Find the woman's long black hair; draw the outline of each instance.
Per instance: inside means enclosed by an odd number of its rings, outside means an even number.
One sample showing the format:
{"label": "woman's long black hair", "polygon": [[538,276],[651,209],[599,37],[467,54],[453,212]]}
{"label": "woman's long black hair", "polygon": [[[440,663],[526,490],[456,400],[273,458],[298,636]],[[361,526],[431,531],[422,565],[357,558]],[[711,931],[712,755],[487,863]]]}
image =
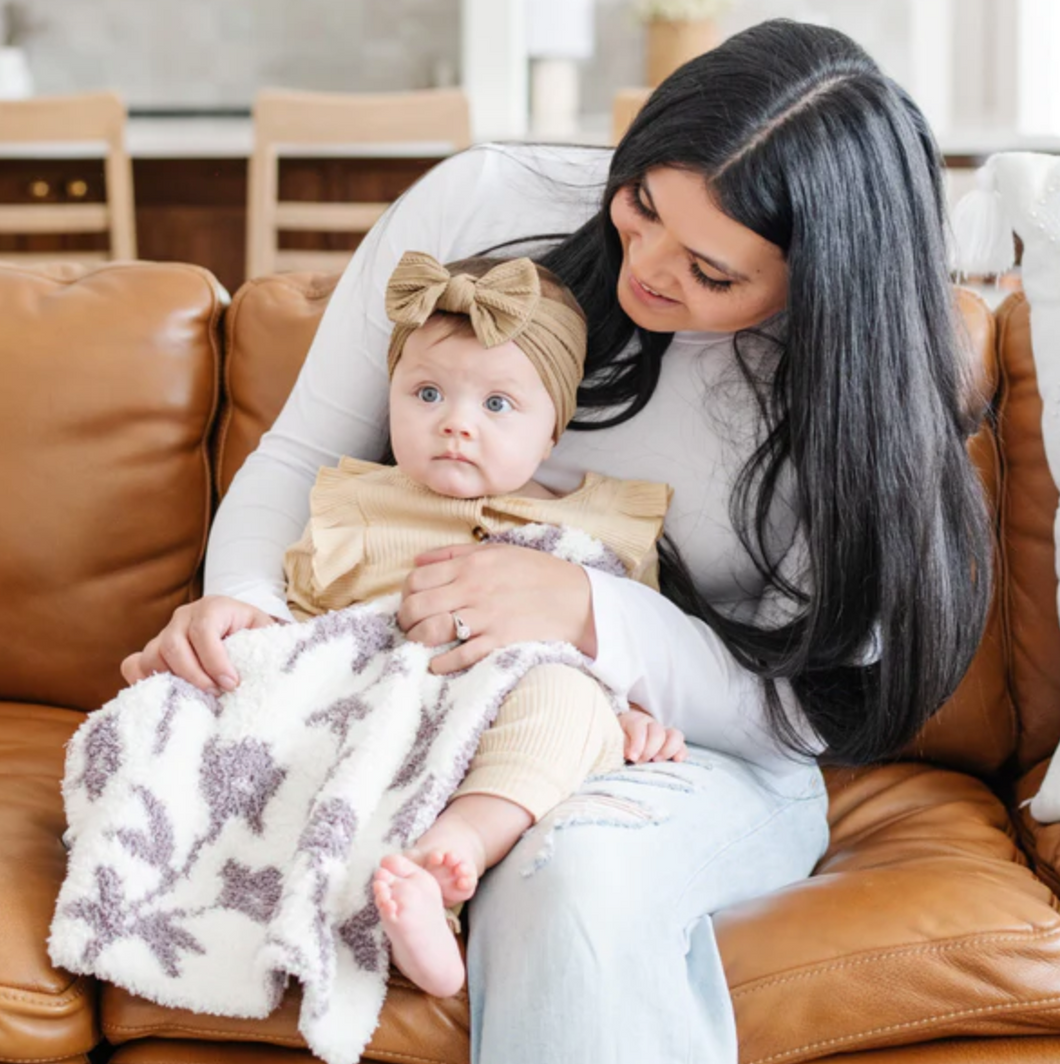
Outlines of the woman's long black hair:
{"label": "woman's long black hair", "polygon": [[[989,602],[992,543],[981,487],[967,456],[970,365],[958,332],[946,261],[941,161],[925,120],[911,100],[849,37],[829,29],[777,19],[749,29],[681,68],[653,93],[615,152],[600,214],[540,257],[578,296],[591,325],[585,381],[578,397],[583,419],[571,428],[591,430],[632,418],[651,398],[670,337],[637,328],[616,301],[622,248],[608,211],[614,195],[654,167],[677,167],[703,176],[704,192],[728,215],[783,250],[789,271],[789,300],[772,378],[763,386],[735,346],[745,373],[757,390],[764,423],[763,441],[740,474],[731,504],[735,529],[773,592],[789,600],[795,620],[776,629],[735,622],[701,598],[676,553],[668,552],[663,591],[716,629],[741,664],[764,678],[770,721],[783,741],[805,752],[806,739],[784,711],[776,681],[789,680],[808,721],[834,761],[858,764],[894,754],[955,689],[979,644]],[[805,571],[794,581],[783,578],[769,549],[769,523],[784,470],[794,470],[806,549]]]}

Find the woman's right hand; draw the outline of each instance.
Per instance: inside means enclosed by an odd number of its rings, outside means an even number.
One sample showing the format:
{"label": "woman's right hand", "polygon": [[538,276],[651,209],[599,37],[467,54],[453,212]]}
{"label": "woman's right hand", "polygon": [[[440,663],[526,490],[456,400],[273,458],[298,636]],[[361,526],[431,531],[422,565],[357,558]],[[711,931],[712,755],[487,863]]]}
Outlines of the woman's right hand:
{"label": "woman's right hand", "polygon": [[215,694],[238,687],[239,678],[222,643],[224,638],[240,630],[266,627],[280,622],[268,613],[236,599],[215,595],[178,607],[163,630],[140,651],[129,655],[121,664],[121,672],[127,683],[132,684],[157,672],[169,672],[203,690]]}

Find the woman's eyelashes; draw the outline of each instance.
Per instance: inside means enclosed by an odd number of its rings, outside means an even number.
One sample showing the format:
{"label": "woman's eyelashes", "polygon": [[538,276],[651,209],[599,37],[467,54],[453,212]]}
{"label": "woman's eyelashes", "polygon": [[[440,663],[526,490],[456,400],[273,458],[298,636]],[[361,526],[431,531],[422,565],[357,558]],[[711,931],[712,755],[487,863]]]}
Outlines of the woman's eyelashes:
{"label": "woman's eyelashes", "polygon": [[[643,182],[637,181],[628,186],[630,202],[636,212],[647,221],[654,223],[659,221],[658,215],[647,200]],[[729,291],[733,287],[733,282],[728,280],[721,280],[711,277],[702,271],[694,256],[689,256],[689,269],[694,281],[698,284],[714,292],[721,293]]]}
{"label": "woman's eyelashes", "polygon": [[722,281],[711,277],[703,272],[698,265],[694,258],[690,262],[690,270],[694,280],[699,284],[715,292],[728,292],[732,287],[733,281]]}
{"label": "woman's eyelashes", "polygon": [[659,220],[656,212],[645,199],[646,194],[642,182],[636,181],[628,187],[628,193],[631,204],[642,217],[649,221],[655,222]]}

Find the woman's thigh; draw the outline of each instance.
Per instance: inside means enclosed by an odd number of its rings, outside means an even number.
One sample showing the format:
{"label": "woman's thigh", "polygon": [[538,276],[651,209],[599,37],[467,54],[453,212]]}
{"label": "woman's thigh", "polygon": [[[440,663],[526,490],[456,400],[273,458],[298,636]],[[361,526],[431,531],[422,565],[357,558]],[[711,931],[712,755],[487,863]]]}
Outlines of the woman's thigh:
{"label": "woman's thigh", "polygon": [[[599,1060],[622,1060],[642,1038],[659,1060],[681,1060],[705,1039],[692,1017],[716,1013],[728,994],[724,985],[690,987],[690,972],[721,970],[707,958],[689,957],[695,924],[719,909],[807,876],[827,843],[827,798],[817,766],[805,766],[783,775],[771,774],[730,757],[691,747],[689,761],[632,767],[593,780],[543,818],[484,880],[470,910],[469,968],[475,1045],[491,1047],[478,1064],[524,1060],[514,1043],[516,1036],[557,1059],[608,1037],[608,1022],[622,1021],[624,1045],[599,1054]],[[522,1011],[530,999],[551,1011],[549,1024],[529,1024]],[[650,1029],[631,1033],[629,1016],[643,1016]],[[594,1002],[599,1022],[585,1020]],[[502,1045],[511,1030],[513,1045]]]}

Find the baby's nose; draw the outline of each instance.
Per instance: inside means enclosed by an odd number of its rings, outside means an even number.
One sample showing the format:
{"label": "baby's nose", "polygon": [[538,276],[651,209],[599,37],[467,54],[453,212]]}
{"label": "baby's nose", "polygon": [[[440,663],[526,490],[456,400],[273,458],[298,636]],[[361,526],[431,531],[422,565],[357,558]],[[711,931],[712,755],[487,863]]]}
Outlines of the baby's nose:
{"label": "baby's nose", "polygon": [[457,437],[465,439],[470,438],[472,434],[470,424],[468,420],[457,417],[451,417],[444,422],[442,426],[442,434],[448,437]]}

